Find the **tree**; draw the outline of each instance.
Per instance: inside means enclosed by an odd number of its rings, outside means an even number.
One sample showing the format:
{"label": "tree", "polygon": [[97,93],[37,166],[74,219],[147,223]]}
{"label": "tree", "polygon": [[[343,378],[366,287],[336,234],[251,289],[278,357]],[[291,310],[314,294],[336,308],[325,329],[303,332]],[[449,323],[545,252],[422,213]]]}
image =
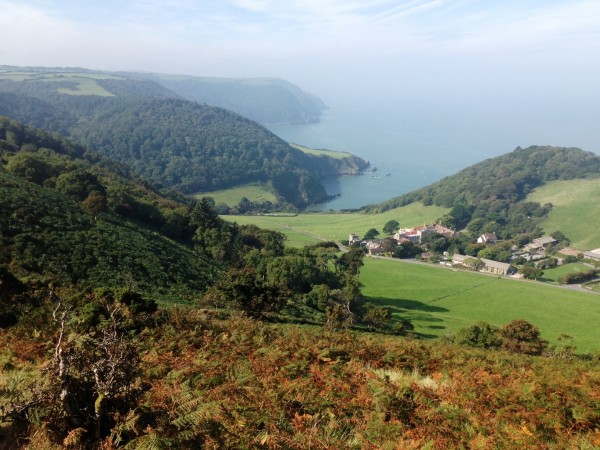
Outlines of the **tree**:
{"label": "tree", "polygon": [[414,258],[418,254],[422,253],[422,249],[417,246],[411,241],[404,241],[395,248],[394,251],[393,256],[397,258]]}
{"label": "tree", "polygon": [[481,218],[478,218],[474,219],[468,224],[467,229],[473,236],[477,236],[481,234],[485,225],[485,219]]}
{"label": "tree", "polygon": [[41,157],[35,154],[23,153],[22,152],[15,155],[11,158],[6,166],[6,168],[9,172],[26,180],[32,182],[42,185],[44,181],[54,175],[54,172],[50,164]]}
{"label": "tree", "polygon": [[53,359],[47,370],[49,375],[49,384],[37,393],[38,401],[52,413],[49,420],[60,432],[67,435],[78,429],[98,442],[107,436],[117,418],[126,415],[135,397],[141,393],[140,387],[134,384],[139,370],[139,356],[124,327],[123,307],[107,298],[99,300],[106,301],[104,305],[97,305],[107,319],[90,331],[84,332],[75,328],[76,324],[86,323],[76,319],[75,313],[64,305],[53,292],[50,292],[50,301],[58,301],[53,313],[53,318],[58,327]]}
{"label": "tree", "polygon": [[280,311],[286,303],[291,294],[285,285],[277,282],[265,280],[263,276],[249,266],[241,269],[231,268],[222,279],[205,294],[205,301],[218,305],[229,304],[241,310],[248,316],[257,319],[263,319],[269,315]]}
{"label": "tree", "polygon": [[363,238],[365,240],[369,240],[374,239],[381,234],[380,233],[378,230],[377,230],[373,228],[370,228],[366,233]]}
{"label": "tree", "polygon": [[95,190],[93,190],[81,204],[83,209],[90,214],[97,215],[103,212],[106,212],[108,208],[106,194]]}
{"label": "tree", "polygon": [[392,317],[391,310],[388,308],[380,306],[369,306],[366,311],[362,318],[362,321],[373,328],[380,329],[384,328],[386,324]]}
{"label": "tree", "polygon": [[579,261],[577,257],[578,256],[571,255],[567,255],[563,260],[563,264],[566,264],[575,263]]}
{"label": "tree", "polygon": [[448,221],[446,225],[452,228],[462,228],[468,224],[471,217],[472,212],[473,208],[462,203],[456,203],[448,215],[451,220]]}
{"label": "tree", "polygon": [[486,248],[486,245],[483,243],[471,243],[466,246],[465,251],[465,255],[472,256],[477,256],[480,251]]}
{"label": "tree", "polygon": [[382,249],[385,254],[392,254],[397,246],[397,244],[395,240],[389,237],[383,239],[381,243]]}
{"label": "tree", "polygon": [[519,270],[519,273],[526,279],[534,279],[536,280],[542,278],[542,277],[544,273],[541,269],[527,265],[523,265]]}
{"label": "tree", "polygon": [[351,326],[353,322],[353,315],[345,303],[333,303],[327,308],[325,316],[326,320],[326,327],[331,329],[338,330],[347,328]]}
{"label": "tree", "polygon": [[397,321],[392,325],[392,334],[400,336],[412,336],[414,331],[414,326],[409,320],[405,319],[401,319]]}
{"label": "tree", "polygon": [[388,234],[392,234],[397,230],[398,230],[400,225],[398,221],[394,220],[387,221],[383,228],[384,233]]}
{"label": "tree", "polygon": [[314,285],[311,290],[305,297],[307,305],[320,311],[325,311],[330,304],[332,300],[332,294],[333,294],[328,285],[322,284]]}
{"label": "tree", "polygon": [[441,253],[449,248],[449,240],[444,236],[440,234],[436,233],[427,233],[422,236],[422,245],[426,246],[429,251],[436,253]]}
{"label": "tree", "polygon": [[499,348],[502,342],[499,332],[497,327],[491,325],[485,322],[479,322],[466,328],[461,329],[454,338],[454,343],[461,345],[465,345],[473,347],[489,349],[490,348]]}
{"label": "tree", "polygon": [[57,179],[56,184],[56,188],[58,191],[71,198],[78,201],[83,201],[94,191],[106,196],[106,189],[98,180],[96,176],[84,169],[77,169],[63,174],[61,174]]}
{"label": "tree", "polygon": [[209,198],[204,197],[199,201],[193,201],[188,207],[187,214],[190,224],[203,231],[207,229],[219,229],[222,225],[224,221],[220,218],[214,209]]}
{"label": "tree", "polygon": [[550,269],[557,267],[558,263],[558,259],[553,257],[546,259],[539,262],[537,266],[538,268],[543,270]]}
{"label": "tree", "polygon": [[502,338],[501,348],[511,352],[532,355],[539,355],[548,347],[548,342],[541,338],[539,329],[525,320],[514,320],[500,328],[499,332]]}
{"label": "tree", "polygon": [[363,261],[365,254],[364,250],[361,248],[355,248],[351,248],[339,258],[337,262],[338,270],[347,271],[354,275],[358,275],[360,271],[360,267],[365,263]]}

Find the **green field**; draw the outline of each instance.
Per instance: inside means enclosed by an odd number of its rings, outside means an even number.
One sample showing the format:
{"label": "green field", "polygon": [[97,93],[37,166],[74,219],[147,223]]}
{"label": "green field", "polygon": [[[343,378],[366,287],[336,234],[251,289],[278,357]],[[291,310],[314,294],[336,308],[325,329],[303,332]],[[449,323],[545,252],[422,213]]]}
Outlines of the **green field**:
{"label": "green field", "polygon": [[315,149],[293,143],[289,145],[305,153],[315,155],[322,155],[337,159],[341,159],[352,156],[350,153],[334,151],[330,150],[322,149]]}
{"label": "green field", "polygon": [[548,280],[556,282],[560,278],[570,273],[577,272],[585,272],[591,269],[584,264],[578,263],[573,263],[556,267],[556,268],[544,270],[543,279]]}
{"label": "green field", "polygon": [[105,97],[113,96],[114,95],[97,84],[96,80],[103,79],[123,79],[120,77],[106,74],[79,72],[55,72],[51,71],[43,72],[11,71],[6,69],[0,72],[0,79],[15,81],[33,80],[51,83],[52,82],[70,82],[77,84],[74,88],[58,88],[56,92],[69,95],[93,95]]}
{"label": "green field", "polygon": [[597,226],[600,215],[600,179],[583,179],[579,180],[555,181],[539,188],[529,195],[527,200],[542,203],[552,203],[553,207],[548,217],[542,224],[544,232],[549,233],[559,230],[564,233],[567,238],[571,240],[573,247],[579,250],[590,250],[600,247],[600,231]]}
{"label": "green field", "polygon": [[501,278],[443,268],[427,264],[368,258],[359,277],[364,286],[363,293],[373,302],[391,307],[395,316],[409,319],[415,326],[415,331],[422,336],[433,338],[452,334],[462,328],[482,320],[498,326],[503,325],[514,319],[524,319],[539,327],[543,337],[555,344],[559,335],[564,333],[574,337],[578,352],[594,352],[600,349],[600,336],[596,330],[600,319],[600,296],[592,293],[576,292],[568,289],[531,282]]}
{"label": "green field", "polygon": [[215,203],[224,203],[231,207],[237,205],[242,198],[245,197],[251,202],[258,203],[265,201],[276,202],[277,200],[276,196],[270,191],[266,185],[257,183],[252,183],[232,188],[209,192],[197,193],[193,195],[193,197],[199,199],[203,197],[210,197],[214,199]]}
{"label": "green field", "polygon": [[91,77],[67,77],[64,79],[49,80],[52,81],[68,81],[77,83],[77,86],[71,89],[67,88],[61,88],[57,89],[57,92],[69,95],[92,95],[104,97],[112,97],[114,95],[97,84],[96,79]]}
{"label": "green field", "polygon": [[235,221],[240,224],[255,224],[260,227],[280,231],[289,236],[290,240],[289,244],[292,246],[298,232],[312,238],[316,243],[320,240],[329,240],[338,241],[347,240],[350,233],[355,233],[362,236],[371,228],[375,228],[381,232],[386,222],[393,219],[398,221],[401,227],[411,227],[431,223],[448,212],[447,208],[432,206],[425,207],[420,203],[414,203],[404,207],[395,209],[379,214],[347,213],[303,213],[296,216],[279,216],[275,215],[263,216],[223,216],[224,220]]}

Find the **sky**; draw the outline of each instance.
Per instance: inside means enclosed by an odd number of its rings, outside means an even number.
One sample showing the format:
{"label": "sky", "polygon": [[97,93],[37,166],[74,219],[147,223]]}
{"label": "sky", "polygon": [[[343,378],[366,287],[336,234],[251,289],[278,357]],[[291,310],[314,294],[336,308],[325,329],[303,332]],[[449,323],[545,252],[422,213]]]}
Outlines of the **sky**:
{"label": "sky", "polygon": [[124,70],[225,77],[279,77],[292,82],[324,99],[329,104],[355,101],[422,102],[426,105],[461,103],[466,106],[496,108],[509,111],[524,103],[569,114],[573,112],[600,120],[600,0],[170,0],[0,0],[0,27],[6,42],[0,49],[0,64],[35,66],[82,67],[103,70]]}

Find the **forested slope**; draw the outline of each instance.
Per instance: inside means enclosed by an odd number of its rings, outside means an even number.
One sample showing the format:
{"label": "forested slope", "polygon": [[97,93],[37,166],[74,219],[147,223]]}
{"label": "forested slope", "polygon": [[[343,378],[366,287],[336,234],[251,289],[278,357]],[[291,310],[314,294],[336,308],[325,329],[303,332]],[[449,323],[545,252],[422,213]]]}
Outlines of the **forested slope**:
{"label": "forested slope", "polygon": [[207,199],[193,201],[174,193],[163,195],[141,179],[132,176],[127,167],[58,136],[0,117],[0,268],[5,267],[15,276],[47,285],[70,287],[76,291],[100,287],[125,288],[165,302],[182,301],[197,301],[205,295],[205,304],[242,308],[252,317],[261,317],[268,312],[277,315],[283,308],[285,320],[306,320],[321,324],[329,307],[334,308],[341,321],[360,321],[367,312],[356,277],[364,255],[361,250],[338,255],[339,248],[332,242],[301,250],[286,250],[282,233],[226,222],[218,216]]}
{"label": "forested slope", "polygon": [[57,285],[80,285],[90,287],[135,285],[137,289],[155,298],[161,295],[163,299],[180,301],[197,297],[215,280],[219,270],[216,262],[199,256],[185,242],[194,232],[184,220],[186,206],[174,199],[165,198],[142,181],[129,176],[127,169],[63,139],[0,117],[0,225],[0,264],[10,268],[15,275]]}
{"label": "forested slope", "polygon": [[169,99],[165,100],[146,99],[146,100],[108,102],[91,117],[79,123],[72,131],[73,137],[84,144],[131,166],[139,175],[187,193],[217,189],[255,181],[268,182],[280,197],[298,206],[325,199],[326,195],[322,186],[310,163],[312,157],[294,149],[264,128],[249,120],[225,110],[182,100]]}

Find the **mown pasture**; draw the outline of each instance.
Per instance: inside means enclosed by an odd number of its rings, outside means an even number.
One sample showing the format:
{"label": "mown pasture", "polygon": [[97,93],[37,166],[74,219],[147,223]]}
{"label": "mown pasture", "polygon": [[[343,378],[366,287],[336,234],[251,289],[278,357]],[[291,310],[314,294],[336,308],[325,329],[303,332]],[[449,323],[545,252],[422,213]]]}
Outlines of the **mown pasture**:
{"label": "mown pasture", "polygon": [[544,269],[543,279],[551,281],[556,282],[562,277],[568,274],[576,272],[585,272],[591,269],[584,264],[580,263],[573,263],[569,264],[562,265],[552,269]]}
{"label": "mown pasture", "polygon": [[64,71],[30,72],[25,69],[14,71],[8,70],[0,71],[0,80],[22,81],[29,80],[41,81],[49,83],[56,82],[66,82],[73,83],[73,87],[59,87],[56,92],[69,95],[93,95],[105,97],[115,96],[110,92],[98,85],[97,80],[108,79],[124,79],[124,77],[116,76],[108,74],[80,72]]}
{"label": "mown pasture", "polygon": [[597,325],[600,320],[600,295],[574,291],[568,288],[545,285],[534,282],[496,277],[444,268],[424,263],[413,263],[396,260],[366,258],[360,277],[364,295],[373,303],[391,307],[394,317],[409,319],[420,337],[435,338],[456,333],[461,329],[481,320],[500,327],[514,319],[524,319],[540,328],[543,337],[552,343],[557,343],[557,339],[562,333],[572,336],[578,352],[596,352],[600,347],[600,336],[597,332]]}
{"label": "mown pasture", "polygon": [[320,156],[326,156],[337,159],[341,159],[352,156],[352,154],[346,152],[342,152],[324,149],[316,149],[297,144],[293,143],[289,145],[305,153]]}
{"label": "mown pasture", "polygon": [[350,213],[303,213],[296,215],[265,215],[261,216],[227,215],[222,217],[226,220],[242,224],[255,224],[260,227],[280,231],[289,237],[288,245],[295,245],[295,238],[299,232],[307,237],[310,244],[325,240],[339,241],[347,240],[350,233],[354,233],[363,236],[369,229],[374,228],[382,233],[380,237],[384,237],[382,229],[386,222],[393,219],[398,221],[401,227],[411,227],[431,223],[448,212],[450,209],[434,206],[425,206],[419,202],[378,214]]}
{"label": "mown pasture", "polygon": [[573,247],[579,250],[590,250],[600,247],[600,233],[598,229],[598,219],[600,215],[600,179],[576,179],[578,180],[559,181],[551,182],[537,189],[528,196],[527,200],[538,202],[542,204],[551,203],[553,207],[547,218],[541,225],[545,233],[551,233],[555,231],[562,231],[567,238],[571,240]]}
{"label": "mown pasture", "polygon": [[242,198],[246,198],[251,202],[256,203],[260,203],[264,201],[276,202],[276,196],[269,190],[268,185],[256,183],[252,183],[244,185],[210,192],[198,193],[194,194],[193,197],[199,199],[203,197],[212,197],[216,204],[223,203],[232,207],[238,204]]}

